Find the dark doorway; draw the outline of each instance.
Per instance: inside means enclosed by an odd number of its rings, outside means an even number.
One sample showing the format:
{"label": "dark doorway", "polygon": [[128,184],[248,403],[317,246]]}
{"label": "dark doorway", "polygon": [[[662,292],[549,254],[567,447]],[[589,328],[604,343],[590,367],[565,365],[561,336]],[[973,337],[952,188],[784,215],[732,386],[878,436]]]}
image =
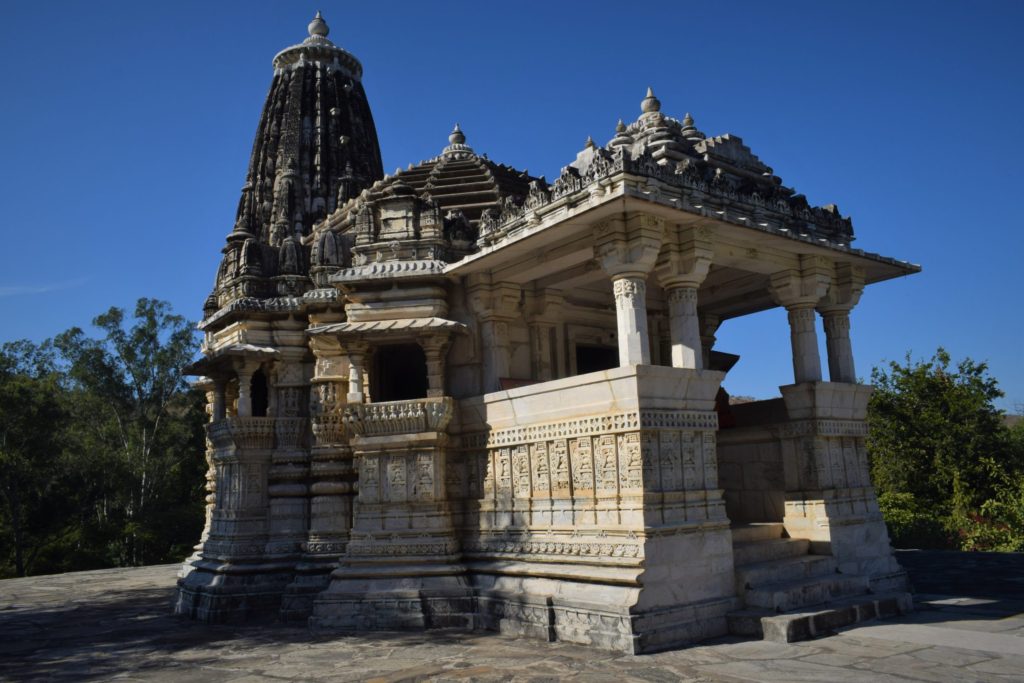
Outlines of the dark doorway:
{"label": "dark doorway", "polygon": [[266,375],[261,370],[257,370],[252,377],[250,385],[250,389],[252,416],[257,417],[267,417],[269,399],[269,393]]}
{"label": "dark doorway", "polygon": [[584,345],[576,345],[576,364],[577,374],[583,374],[611,369],[619,366],[618,349],[611,347]]}
{"label": "dark doorway", "polygon": [[371,377],[371,394],[373,402],[382,402],[426,398],[428,385],[425,354],[419,344],[394,344],[377,347],[375,351],[373,369]]}

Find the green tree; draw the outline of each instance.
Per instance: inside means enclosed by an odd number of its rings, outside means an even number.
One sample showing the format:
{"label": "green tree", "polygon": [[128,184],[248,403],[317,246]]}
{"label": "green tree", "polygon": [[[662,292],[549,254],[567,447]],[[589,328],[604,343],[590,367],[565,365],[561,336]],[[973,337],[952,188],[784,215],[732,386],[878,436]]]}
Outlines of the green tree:
{"label": "green tree", "polygon": [[180,552],[193,538],[201,521],[203,458],[202,422],[204,418],[202,396],[188,386],[181,372],[198,350],[193,326],[182,317],[171,313],[168,303],[149,299],[139,299],[129,328],[123,309],[112,308],[92,322],[104,334],[99,340],[88,337],[76,327],[58,336],[54,343],[68,363],[67,373],[73,395],[75,434],[79,454],[92,465],[84,469],[91,475],[79,482],[91,504],[91,514],[82,527],[88,530],[90,552],[105,554],[107,561],[120,565],[135,565],[167,559],[173,548]]}
{"label": "green tree", "polygon": [[1018,480],[1024,470],[1021,449],[1017,447],[994,401],[1003,395],[986,365],[966,358],[953,368],[949,354],[940,348],[929,361],[913,362],[908,355],[903,364],[891,362],[887,369],[874,368],[871,379],[877,388],[871,400],[868,444],[873,478],[879,493],[879,500],[896,543],[926,546],[957,546],[967,548],[1001,545],[980,530],[992,531],[994,511],[1006,514],[1013,503]]}
{"label": "green tree", "polygon": [[52,345],[39,345],[23,340],[4,344],[0,349],[0,511],[0,544],[18,576],[24,576],[32,571],[39,553],[67,532],[66,480],[63,459],[64,438],[61,426],[68,416],[66,394],[56,365]]}

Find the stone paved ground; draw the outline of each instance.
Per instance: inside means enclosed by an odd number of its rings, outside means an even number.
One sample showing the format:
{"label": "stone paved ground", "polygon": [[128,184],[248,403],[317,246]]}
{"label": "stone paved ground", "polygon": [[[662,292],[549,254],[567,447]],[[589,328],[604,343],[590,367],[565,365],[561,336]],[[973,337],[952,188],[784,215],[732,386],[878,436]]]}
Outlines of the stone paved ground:
{"label": "stone paved ground", "polygon": [[788,645],[724,638],[677,651],[636,657],[608,653],[571,645],[513,640],[490,634],[409,633],[338,637],[315,637],[303,628],[278,625],[206,626],[171,616],[167,608],[177,566],[109,570],[0,581],[0,678],[7,680],[154,680],[228,683],[293,680],[371,681],[575,681],[624,683],[628,681],[871,681],[1024,681],[1024,555],[904,552],[900,555],[918,590],[918,612],[907,617],[850,628],[828,638]]}

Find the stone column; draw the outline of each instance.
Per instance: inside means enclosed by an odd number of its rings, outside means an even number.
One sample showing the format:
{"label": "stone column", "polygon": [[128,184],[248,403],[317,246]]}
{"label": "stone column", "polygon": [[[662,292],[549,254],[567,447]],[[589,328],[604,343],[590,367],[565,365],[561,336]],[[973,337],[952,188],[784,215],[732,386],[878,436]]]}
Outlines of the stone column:
{"label": "stone column", "polygon": [[665,291],[668,308],[672,367],[700,369],[705,368],[697,307],[697,297],[700,284],[704,281],[712,263],[713,249],[706,229],[684,228],[674,226],[666,231],[666,243],[659,257],[656,267],[660,283]]}
{"label": "stone column", "polygon": [[558,324],[561,319],[560,310],[564,300],[560,291],[549,289],[528,291],[526,298],[526,316],[530,331],[531,353],[533,379],[547,381],[561,376],[559,352],[557,338]]}
{"label": "stone column", "polygon": [[348,389],[347,403],[364,403],[364,367],[368,346],[364,343],[353,342],[346,344],[349,366]]}
{"label": "stone column", "polygon": [[213,380],[212,407],[211,421],[214,422],[222,420],[226,417],[226,394],[227,380],[223,378],[218,378]]}
{"label": "stone column", "polygon": [[616,305],[619,358],[620,366],[650,364],[650,347],[646,308],[646,276],[620,276],[613,279],[613,291]]}
{"label": "stone column", "polygon": [[238,367],[236,373],[238,382],[237,417],[251,417],[252,413],[251,390],[251,384],[252,376],[258,368],[258,365],[250,361],[243,361]]}
{"label": "stone column", "polygon": [[664,235],[664,220],[653,215],[634,213],[611,219],[594,226],[594,247],[595,257],[612,280],[616,306],[620,366],[650,364],[651,357],[646,308],[646,278],[655,265]]}
{"label": "stone column", "polygon": [[804,257],[799,270],[793,269],[774,274],[771,278],[770,291],[775,301],[786,308],[789,319],[795,383],[818,382],[822,379],[820,358],[818,348],[814,309],[818,302],[826,293],[831,279],[827,268],[817,260]]}
{"label": "stone column", "polygon": [[849,313],[858,302],[864,287],[864,269],[840,263],[836,268],[836,278],[825,297],[818,303],[817,310],[822,315],[826,338],[830,382],[857,383],[851,342]]}
{"label": "stone column", "polygon": [[483,363],[481,374],[482,392],[486,393],[500,390],[500,379],[510,375],[511,355],[509,345],[509,323],[521,316],[521,291],[519,286],[511,283],[492,283],[489,274],[477,274],[467,279],[468,299],[471,310],[476,314],[480,322]]}
{"label": "stone column", "polygon": [[697,287],[677,286],[666,290],[666,297],[669,313],[669,327],[671,339],[671,359],[673,367],[700,369],[705,368],[697,312]]}
{"label": "stone column", "polygon": [[424,352],[426,359],[428,386],[427,397],[440,397],[445,395],[444,380],[444,357],[447,350],[448,340],[445,336],[439,334],[419,339],[419,343]]}

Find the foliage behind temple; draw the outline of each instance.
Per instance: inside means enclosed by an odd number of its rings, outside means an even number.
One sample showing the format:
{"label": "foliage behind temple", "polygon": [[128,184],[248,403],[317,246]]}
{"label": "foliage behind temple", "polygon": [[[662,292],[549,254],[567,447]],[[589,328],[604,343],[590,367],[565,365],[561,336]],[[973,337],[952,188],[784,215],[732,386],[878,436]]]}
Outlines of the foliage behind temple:
{"label": "foliage behind temple", "polygon": [[940,348],[929,361],[913,362],[908,356],[903,364],[890,362],[888,368],[876,368],[871,375],[876,390],[871,400],[869,450],[872,462],[872,476],[893,542],[898,547],[950,548],[968,550],[1024,551],[1024,425],[1007,428],[1003,415],[992,403],[1004,395],[984,364],[965,359],[952,368],[950,355]]}
{"label": "foliage behind temple", "polygon": [[23,340],[4,344],[0,352],[0,576],[37,574],[180,560],[186,554],[203,523],[203,396],[184,381],[180,370],[199,350],[191,323],[171,312],[167,303],[140,298],[130,320],[122,309],[112,308],[92,321],[101,335],[95,338],[76,327],[38,345]]}

